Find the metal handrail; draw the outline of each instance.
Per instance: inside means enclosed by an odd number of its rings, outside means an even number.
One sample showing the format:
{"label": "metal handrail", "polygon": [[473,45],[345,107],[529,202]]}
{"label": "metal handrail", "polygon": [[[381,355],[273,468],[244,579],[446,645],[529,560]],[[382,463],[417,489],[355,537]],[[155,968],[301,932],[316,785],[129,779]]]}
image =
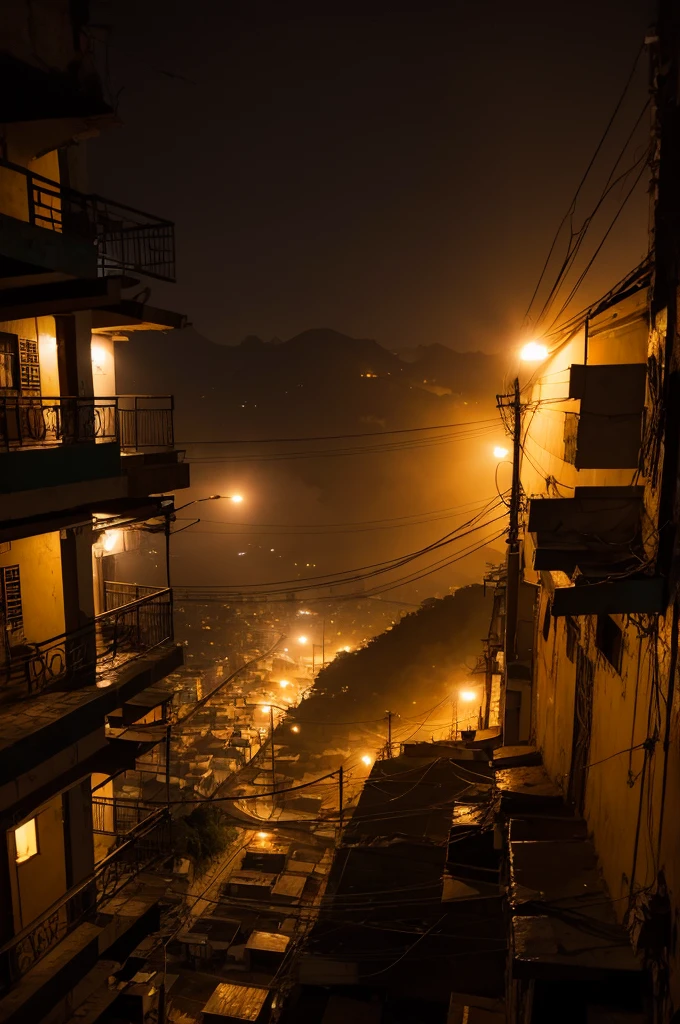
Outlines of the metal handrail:
{"label": "metal handrail", "polygon": [[7,160],[0,159],[0,167],[22,176],[26,182],[26,195],[28,222],[44,229],[81,237],[97,247],[99,276],[106,276],[130,270],[163,280],[175,282],[175,252],[174,223],[131,206],[108,199],[95,193],[84,193]]}
{"label": "metal handrail", "polygon": [[164,831],[157,849],[150,849],[147,856],[138,857],[131,868],[129,855],[138,853],[137,847],[155,831],[170,825],[171,818],[168,808],[162,808],[127,833],[122,843],[97,864],[88,877],[62,896],[33,921],[0,947],[0,964],[8,981],[13,982],[22,976],[89,916],[103,902],[113,897],[133,878],[169,849]]}
{"label": "metal handrail", "polygon": [[[171,588],[162,588],[153,593],[98,614],[86,625],[43,641],[21,645],[19,657],[12,658],[12,646],[8,650],[8,661],[0,669],[0,698],[4,687],[14,700],[17,688],[24,688],[28,697],[73,677],[84,675],[84,686],[94,682],[94,678],[89,678],[91,672],[113,670],[140,654],[153,650],[161,644],[173,640],[173,597]],[[144,610],[156,602],[158,615],[151,610],[149,619],[145,621]]]}
{"label": "metal handrail", "polygon": [[[132,451],[145,448],[174,449],[174,397],[170,395],[54,396],[18,394],[14,395],[0,394],[0,448],[10,449],[14,448],[71,443],[118,441],[123,451]],[[140,403],[157,403],[154,405],[144,405]]]}

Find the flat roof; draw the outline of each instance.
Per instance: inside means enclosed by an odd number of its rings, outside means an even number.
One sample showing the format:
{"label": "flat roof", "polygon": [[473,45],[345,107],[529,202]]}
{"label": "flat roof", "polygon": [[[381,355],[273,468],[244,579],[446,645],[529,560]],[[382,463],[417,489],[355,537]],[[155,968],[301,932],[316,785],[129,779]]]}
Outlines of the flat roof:
{"label": "flat roof", "polygon": [[271,952],[285,952],[290,942],[290,937],[281,933],[260,931],[253,931],[246,944],[246,949],[253,949]]}
{"label": "flat roof", "polygon": [[253,986],[242,985],[237,983],[220,983],[215,989],[203,1009],[203,1013],[210,1013],[214,1015],[234,1018],[246,1021],[256,1021],[262,1010],[269,993],[269,989]]}
{"label": "flat roof", "polygon": [[285,895],[299,897],[302,895],[306,882],[306,878],[301,875],[296,875],[284,873],[280,875],[278,880],[272,889],[272,893],[278,895]]}

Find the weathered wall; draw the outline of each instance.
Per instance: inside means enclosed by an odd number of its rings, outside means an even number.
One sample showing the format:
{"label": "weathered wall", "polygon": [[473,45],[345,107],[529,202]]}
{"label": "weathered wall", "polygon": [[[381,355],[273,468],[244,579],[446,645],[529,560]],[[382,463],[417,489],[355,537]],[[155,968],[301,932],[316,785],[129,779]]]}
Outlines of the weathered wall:
{"label": "weathered wall", "polygon": [[59,794],[38,810],[35,815],[38,841],[38,854],[20,864],[16,864],[16,852],[13,832],[7,833],[13,913],[15,930],[19,931],[42,913],[66,892],[66,872],[62,804],[62,798]]}
{"label": "weathered wall", "polygon": [[59,533],[47,533],[33,537],[12,541],[9,550],[0,554],[0,566],[19,565],[25,636],[29,641],[37,642],[61,635],[65,630],[62,570]]}

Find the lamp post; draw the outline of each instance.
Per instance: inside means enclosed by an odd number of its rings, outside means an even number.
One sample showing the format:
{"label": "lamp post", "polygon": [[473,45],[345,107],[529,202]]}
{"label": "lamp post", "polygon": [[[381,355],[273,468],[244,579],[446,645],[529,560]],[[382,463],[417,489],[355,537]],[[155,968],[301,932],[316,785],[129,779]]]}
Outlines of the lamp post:
{"label": "lamp post", "polygon": [[271,757],[272,783],[272,804],[275,805],[276,782],[275,771],[275,756],[274,733],[275,728],[274,717],[274,709],[281,711],[285,714],[289,710],[273,704],[264,705],[258,704],[246,704],[246,707],[257,707],[266,713],[268,710],[270,718],[270,735]]}
{"label": "lamp post", "polygon": [[178,507],[173,510],[173,514],[186,508],[192,505],[206,501],[223,500],[229,500],[239,505],[244,500],[242,495],[223,495],[215,494],[195,499]]}

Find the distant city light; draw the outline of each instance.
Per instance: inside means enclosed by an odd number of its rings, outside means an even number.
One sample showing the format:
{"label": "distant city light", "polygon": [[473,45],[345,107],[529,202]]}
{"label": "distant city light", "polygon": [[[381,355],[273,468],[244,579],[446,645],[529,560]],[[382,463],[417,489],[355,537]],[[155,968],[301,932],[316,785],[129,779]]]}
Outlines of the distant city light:
{"label": "distant city light", "polygon": [[298,637],[298,643],[302,644],[303,645],[307,643],[309,639],[304,635],[302,635]]}
{"label": "distant city light", "polygon": [[269,838],[269,833],[265,832],[257,832],[257,837],[262,840]]}
{"label": "distant city light", "polygon": [[493,448],[493,453],[496,458],[502,459],[506,457],[509,453],[509,449],[501,446],[497,446]]}
{"label": "distant city light", "polygon": [[476,700],[477,696],[476,692],[472,690],[461,690],[459,693],[459,697],[461,701],[466,702],[471,702]]}
{"label": "distant city light", "polygon": [[361,761],[367,766],[371,766],[373,760],[370,755],[366,754],[361,757]]}
{"label": "distant city light", "polygon": [[282,680],[278,683],[280,687],[286,689],[290,684],[291,683],[287,680]]}
{"label": "distant city light", "polygon": [[344,647],[340,649],[346,653],[350,653],[351,651],[351,647],[349,646],[344,646]]}
{"label": "distant city light", "polygon": [[308,610],[304,610],[300,609],[302,610],[298,610],[297,614],[300,615],[309,615],[312,613]]}
{"label": "distant city light", "polygon": [[261,705],[261,709],[263,713],[269,713],[271,709],[270,705]]}
{"label": "distant city light", "polygon": [[531,362],[542,362],[548,357],[548,350],[546,346],[538,342],[532,341],[523,346],[520,353],[520,357],[522,361]]}
{"label": "distant city light", "polygon": [[299,726],[295,725],[291,727],[291,731],[294,733],[298,733],[301,731],[300,730]]}

